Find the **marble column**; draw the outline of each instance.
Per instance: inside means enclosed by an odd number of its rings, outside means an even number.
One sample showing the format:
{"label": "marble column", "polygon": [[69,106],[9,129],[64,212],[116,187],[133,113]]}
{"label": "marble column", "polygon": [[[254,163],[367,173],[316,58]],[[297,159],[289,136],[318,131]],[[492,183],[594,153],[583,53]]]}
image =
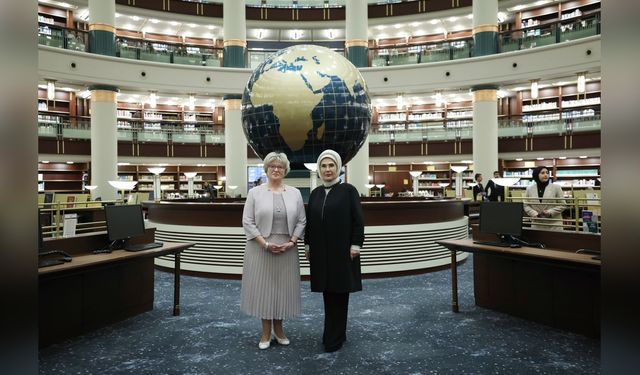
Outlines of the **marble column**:
{"label": "marble column", "polygon": [[119,90],[115,87],[103,85],[95,85],[90,87],[91,94],[91,184],[98,187],[90,193],[92,200],[100,196],[102,200],[114,200],[117,196],[117,191],[107,182],[110,180],[117,180],[117,124],[116,95]]}
{"label": "marble column", "polygon": [[224,48],[223,66],[228,67],[245,68],[246,34],[245,0],[224,0],[223,7],[223,28],[224,40],[223,44]]}
{"label": "marble column", "polygon": [[497,88],[488,86],[481,88],[477,87],[473,89],[473,151],[474,173],[482,173],[484,180],[484,185],[493,175],[493,171],[498,170],[498,133]]}
{"label": "marble column", "polygon": [[473,12],[473,30],[472,30],[474,41],[474,56],[481,56],[494,54],[498,52],[498,26],[497,22],[498,4],[498,0],[484,0],[482,1],[474,1],[472,6]]}
{"label": "marble column", "polygon": [[116,56],[115,22],[115,0],[88,0],[90,16],[89,29],[89,49],[91,53],[101,54],[111,56]]}
{"label": "marble column", "polygon": [[368,67],[368,5],[366,0],[346,0],[346,28],[345,33],[346,37],[345,44],[348,59],[357,67]]}
{"label": "marble column", "polygon": [[242,127],[241,108],[241,101],[242,95],[236,94],[230,94],[223,97],[225,109],[225,164],[226,186],[239,186],[233,193],[245,197],[247,193],[247,148],[248,144]]}
{"label": "marble column", "polygon": [[369,183],[369,146],[368,135],[367,138],[358,152],[347,164],[347,182],[356,187],[360,194],[367,196],[370,190],[364,186]]}
{"label": "marble column", "polygon": [[[353,63],[356,67],[368,67],[368,5],[366,0],[346,0],[346,8],[345,37],[346,35],[345,47],[349,61]],[[364,185],[369,183],[368,177],[369,171],[369,143],[368,136],[361,148],[355,156],[347,165],[347,181],[356,187],[360,194],[368,195],[368,190]]]}
{"label": "marble column", "polygon": [[[498,131],[497,86],[493,85],[472,86],[473,98],[473,151],[474,173],[482,173],[485,185],[493,175],[493,171],[498,170]],[[473,1],[473,21],[474,55],[478,57],[498,53],[498,27],[497,22],[498,0]]]}

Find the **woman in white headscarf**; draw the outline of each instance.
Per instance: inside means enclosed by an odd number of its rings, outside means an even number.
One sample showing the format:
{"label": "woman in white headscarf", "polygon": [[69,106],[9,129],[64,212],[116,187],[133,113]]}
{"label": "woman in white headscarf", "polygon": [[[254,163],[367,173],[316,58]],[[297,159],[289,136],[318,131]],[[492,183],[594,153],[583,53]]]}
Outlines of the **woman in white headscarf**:
{"label": "woman in white headscarf", "polygon": [[354,186],[346,183],[340,183],[339,175],[342,165],[341,157],[334,150],[324,150],[317,160],[317,171],[324,184],[311,191],[307,211],[307,224],[305,231],[306,256],[310,263],[311,291],[323,293],[325,316],[322,342],[327,352],[332,352],[340,349],[346,339],[346,333],[349,293],[362,290],[360,263],[360,250],[364,240],[364,221],[358,191]]}

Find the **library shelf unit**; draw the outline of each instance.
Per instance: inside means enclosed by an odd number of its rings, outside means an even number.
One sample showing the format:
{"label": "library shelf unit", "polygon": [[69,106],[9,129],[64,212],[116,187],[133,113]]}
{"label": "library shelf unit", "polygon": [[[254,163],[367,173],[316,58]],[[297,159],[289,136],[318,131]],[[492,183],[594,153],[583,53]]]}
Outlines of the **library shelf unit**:
{"label": "library shelf unit", "polygon": [[550,23],[558,21],[565,22],[570,22],[580,17],[593,13],[600,12],[600,0],[572,0],[545,5],[541,7],[530,9],[515,13],[514,29],[523,29],[527,28],[532,35],[536,33],[536,26],[543,26]]}
{"label": "library shelf unit", "polygon": [[[466,188],[469,184],[473,182],[473,164],[459,163],[434,162],[427,164],[372,165],[371,164],[369,173],[372,177],[371,184],[385,184],[385,191],[390,192],[400,192],[403,188],[412,191],[413,187],[413,180],[409,173],[411,171],[421,171],[422,173],[418,177],[418,189],[432,195],[442,195],[444,187],[448,190],[455,189],[455,184],[456,174],[450,167],[457,165],[466,165],[467,169],[462,172],[463,182]],[[441,184],[448,184],[443,187]]]}
{"label": "library shelf unit", "polygon": [[88,183],[89,163],[61,163],[57,162],[45,163],[40,162],[38,165],[38,192],[45,192],[68,193],[80,193],[84,192],[84,186]]}
{"label": "library shelf unit", "polygon": [[175,130],[194,131],[202,129],[209,129],[216,125],[222,125],[224,120],[223,114],[223,110],[220,106],[215,108],[200,106],[196,106],[193,110],[189,110],[188,107],[179,105],[164,105],[158,104],[154,109],[147,103],[118,102],[117,108],[118,128],[124,129],[159,130]]}
{"label": "library shelf unit", "polygon": [[516,110],[516,114],[522,115],[523,122],[531,124],[550,121],[565,121],[569,122],[577,119],[593,117],[600,113],[601,81],[592,80],[585,83],[585,93],[579,93],[576,84],[567,85],[555,87],[546,87],[539,90],[538,98],[533,99],[529,90],[519,92],[521,106]]}
{"label": "library shelf unit", "polygon": [[38,88],[38,122],[41,123],[57,124],[62,122],[64,118],[66,118],[71,115],[75,115],[77,106],[75,101],[76,97],[75,93],[59,90],[56,89],[54,99],[50,100],[47,98],[47,89]]}
{"label": "library shelf unit", "polygon": [[[204,182],[208,182],[213,185],[218,185],[221,177],[224,176],[224,167],[220,166],[178,166],[165,166],[165,171],[160,174],[161,191],[176,192],[188,191],[188,182],[184,172],[198,172],[194,179],[194,190],[198,191],[202,191]],[[147,170],[150,167],[156,167],[149,165],[120,165],[118,168],[118,177],[120,180],[133,181],[138,181],[134,191],[141,192],[149,192],[153,191],[153,174]]]}
{"label": "library shelf unit", "polygon": [[554,181],[563,187],[563,189],[592,189],[600,185],[600,157],[595,157],[579,158],[557,158],[541,160],[524,161],[504,160],[501,161],[504,177],[519,177],[522,179],[512,188],[525,188],[533,183],[532,170],[538,166],[546,166],[549,170]]}
{"label": "library shelf unit", "polygon": [[398,109],[394,106],[376,108],[374,112],[372,125],[380,131],[398,131],[427,129],[430,127],[441,127],[451,125],[460,125],[466,123],[471,126],[473,115],[473,108],[471,100],[452,103],[444,103],[441,107],[434,104],[427,104],[407,106],[402,109]]}

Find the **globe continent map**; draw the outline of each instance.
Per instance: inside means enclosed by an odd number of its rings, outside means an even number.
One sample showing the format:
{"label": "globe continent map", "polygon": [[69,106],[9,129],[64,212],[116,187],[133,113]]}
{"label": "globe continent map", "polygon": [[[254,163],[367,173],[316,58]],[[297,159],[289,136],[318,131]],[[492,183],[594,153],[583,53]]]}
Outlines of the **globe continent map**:
{"label": "globe continent map", "polygon": [[320,153],[326,149],[332,149],[339,153],[345,164],[355,155],[367,137],[371,120],[370,100],[365,82],[357,68],[341,55],[325,47],[306,45],[298,45],[281,50],[270,56],[256,68],[245,87],[242,98],[242,119],[243,129],[249,144],[260,158],[264,158],[269,152],[278,151],[285,152],[295,168],[302,168],[302,163],[315,162]]}

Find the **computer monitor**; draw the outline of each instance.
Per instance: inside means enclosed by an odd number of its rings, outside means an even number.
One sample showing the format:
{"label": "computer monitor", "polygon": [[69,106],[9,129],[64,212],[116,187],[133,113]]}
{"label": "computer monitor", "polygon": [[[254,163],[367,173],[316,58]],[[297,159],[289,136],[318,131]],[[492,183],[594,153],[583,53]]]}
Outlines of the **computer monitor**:
{"label": "computer monitor", "polygon": [[501,239],[505,236],[520,236],[522,232],[523,206],[523,202],[497,202],[492,201],[488,202],[482,202],[480,209],[480,222],[479,226],[480,232],[497,234]]}
{"label": "computer monitor", "polygon": [[104,207],[109,241],[113,242],[118,241],[122,241],[122,246],[131,238],[144,235],[145,231],[143,214],[142,210],[142,206],[138,204],[139,205],[107,205]]}

